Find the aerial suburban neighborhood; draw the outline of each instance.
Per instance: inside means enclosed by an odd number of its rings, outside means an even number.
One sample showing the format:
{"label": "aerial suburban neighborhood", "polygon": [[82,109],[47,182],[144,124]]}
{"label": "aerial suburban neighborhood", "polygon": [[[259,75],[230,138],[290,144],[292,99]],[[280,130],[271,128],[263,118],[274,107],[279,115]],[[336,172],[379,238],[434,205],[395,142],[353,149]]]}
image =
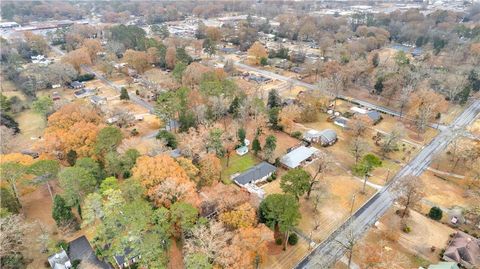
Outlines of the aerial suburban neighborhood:
{"label": "aerial suburban neighborhood", "polygon": [[255,269],[480,269],[480,2],[476,0],[248,0],[176,1],[168,0],[24,1],[0,0],[0,269],[50,268]]}

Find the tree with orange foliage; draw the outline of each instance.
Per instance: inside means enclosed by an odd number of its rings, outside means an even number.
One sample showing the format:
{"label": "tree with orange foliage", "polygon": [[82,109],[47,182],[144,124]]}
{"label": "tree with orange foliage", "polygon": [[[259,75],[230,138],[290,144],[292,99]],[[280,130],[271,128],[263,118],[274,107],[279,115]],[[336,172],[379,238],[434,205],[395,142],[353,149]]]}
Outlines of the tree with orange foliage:
{"label": "tree with orange foliage", "polygon": [[250,64],[259,65],[262,58],[267,58],[268,56],[267,51],[263,45],[257,41],[247,50],[249,51],[247,51]]}
{"label": "tree with orange foliage", "polygon": [[158,54],[158,49],[156,47],[152,47],[147,49],[147,59],[149,64],[154,64],[158,63],[159,59]]}
{"label": "tree with orange foliage", "polygon": [[206,27],[205,31],[207,38],[208,38],[216,42],[218,42],[221,38],[222,34],[219,28],[215,27]]}
{"label": "tree with orange foliage", "polygon": [[26,166],[31,165],[34,161],[33,157],[29,155],[18,153],[12,153],[8,154],[1,154],[0,157],[0,164],[9,162],[18,163]]}
{"label": "tree with orange foliage", "polygon": [[166,66],[170,69],[174,69],[176,60],[176,51],[175,47],[168,47],[168,48],[166,51],[165,58]]}
{"label": "tree with orange foliage", "polygon": [[199,187],[208,186],[214,184],[212,183],[220,180],[220,178],[222,168],[220,160],[215,154],[211,153],[210,154],[206,154],[200,161],[200,178]]}
{"label": "tree with orange foliage", "polygon": [[183,169],[192,181],[197,181],[197,177],[199,174],[199,169],[191,162],[193,161],[189,159],[184,157],[179,157],[175,159],[177,162]]}
{"label": "tree with orange foliage", "polygon": [[182,83],[186,86],[188,86],[192,88],[199,85],[204,75],[205,74],[210,72],[214,70],[213,69],[202,64],[197,62],[192,62],[186,69],[182,77]]}
{"label": "tree with orange foliage", "polygon": [[287,132],[291,132],[293,127],[294,123],[300,119],[301,113],[302,111],[300,107],[296,105],[291,105],[283,107],[279,114],[280,121],[280,125],[283,126],[284,130]]}
{"label": "tree with orange foliage", "polygon": [[256,227],[241,228],[237,230],[232,239],[230,245],[220,251],[220,254],[216,262],[224,268],[236,268],[240,269],[245,268],[257,268],[266,257],[267,253],[267,242],[272,241],[273,239],[273,232],[263,224],[261,224]]}
{"label": "tree with orange foliage", "polygon": [[72,51],[68,53],[64,56],[62,57],[62,61],[70,64],[78,71],[76,72],[80,72],[81,66],[82,65],[91,65],[92,63],[89,52],[86,48],[83,47]]}
{"label": "tree with orange foliage", "polygon": [[416,126],[419,132],[424,132],[426,128],[430,121],[437,117],[448,109],[448,103],[442,95],[432,90],[428,89],[420,89],[412,94],[411,100],[409,106],[409,110],[410,114],[414,115],[415,119]]}
{"label": "tree with orange foliage", "polygon": [[250,193],[244,189],[238,188],[232,185],[226,185],[222,183],[218,183],[211,186],[202,188],[202,192],[205,196],[204,202],[213,204],[217,204],[216,209],[220,213],[233,210],[237,207],[249,201],[250,199]]}
{"label": "tree with orange foliage", "polygon": [[148,66],[148,56],[146,52],[142,51],[137,51],[129,49],[124,53],[124,58],[128,65],[135,69],[138,73],[143,73]]}
{"label": "tree with orange foliage", "polygon": [[161,154],[154,157],[142,156],[137,159],[135,167],[132,169],[133,177],[137,180],[139,180],[146,190],[146,194],[154,201],[157,206],[163,205],[168,207],[173,203],[179,200],[186,201],[195,205],[198,204],[198,197],[195,191],[195,184],[190,180],[188,175],[178,163],[174,159],[169,156],[164,154]]}
{"label": "tree with orange foliage", "polygon": [[26,42],[28,43],[30,47],[35,53],[40,54],[44,54],[48,51],[49,47],[47,42],[43,36],[35,34],[29,31],[28,31],[24,33],[24,34]]}
{"label": "tree with orange foliage", "polygon": [[87,50],[90,57],[90,59],[93,63],[95,61],[97,57],[97,53],[98,53],[102,51],[102,47],[100,41],[97,39],[85,39],[83,43],[83,47]]}
{"label": "tree with orange foliage", "polygon": [[51,153],[63,159],[70,150],[76,151],[79,157],[89,157],[95,155],[95,145],[98,132],[103,126],[103,118],[92,107],[78,102],[65,105],[48,117],[48,124],[45,133],[45,141],[41,146],[43,151],[47,153]]}
{"label": "tree with orange foliage", "polygon": [[256,223],[256,212],[254,208],[248,203],[244,203],[233,210],[220,214],[220,219],[228,228],[235,229],[253,227]]}

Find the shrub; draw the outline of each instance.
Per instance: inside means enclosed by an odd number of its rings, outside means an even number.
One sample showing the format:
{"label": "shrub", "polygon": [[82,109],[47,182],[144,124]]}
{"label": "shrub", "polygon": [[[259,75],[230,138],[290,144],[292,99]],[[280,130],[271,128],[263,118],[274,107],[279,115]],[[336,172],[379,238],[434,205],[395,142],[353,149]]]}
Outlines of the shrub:
{"label": "shrub", "polygon": [[281,159],[277,157],[275,160],[274,164],[276,167],[280,167],[281,163],[280,160]]}
{"label": "shrub", "polygon": [[95,75],[94,74],[86,73],[87,74],[79,75],[76,80],[80,82],[88,81],[91,80],[95,78]]}
{"label": "shrub", "polygon": [[135,128],[133,129],[132,129],[130,133],[132,137],[133,136],[137,136],[139,133],[137,129]]}
{"label": "shrub", "polygon": [[288,244],[294,246],[292,245],[296,245],[298,241],[298,237],[297,234],[293,233],[288,237]]}
{"label": "shrub", "polygon": [[177,144],[176,136],[172,133],[171,132],[164,130],[160,130],[156,137],[158,139],[162,139],[166,142],[166,146],[170,147],[170,148],[174,149],[176,148],[178,143]]}
{"label": "shrub", "polygon": [[69,247],[68,243],[64,240],[61,240],[56,243],[56,248],[60,249],[60,248],[66,251],[68,251],[68,247]]}
{"label": "shrub", "polygon": [[120,100],[129,100],[130,98],[128,92],[126,88],[122,87],[121,89]]}
{"label": "shrub", "polygon": [[432,207],[429,212],[428,215],[431,219],[439,221],[442,217],[443,213],[441,209],[437,207]]}
{"label": "shrub", "polygon": [[274,173],[269,177],[267,178],[267,182],[271,182],[275,180],[276,178],[276,173]]}
{"label": "shrub", "polygon": [[293,137],[297,139],[301,139],[302,135],[303,134],[299,131],[294,131],[296,132],[292,132],[291,135]]}
{"label": "shrub", "polygon": [[72,268],[78,268],[79,264],[80,266],[81,260],[77,259],[75,260],[73,260],[72,263]]}
{"label": "shrub", "polygon": [[276,237],[275,242],[277,245],[281,245],[283,242],[282,238],[277,238]]}
{"label": "shrub", "polygon": [[263,57],[260,59],[260,64],[264,66],[268,64],[267,58]]}
{"label": "shrub", "polygon": [[406,233],[410,233],[412,231],[410,226],[408,226],[406,225],[403,229],[404,232]]}

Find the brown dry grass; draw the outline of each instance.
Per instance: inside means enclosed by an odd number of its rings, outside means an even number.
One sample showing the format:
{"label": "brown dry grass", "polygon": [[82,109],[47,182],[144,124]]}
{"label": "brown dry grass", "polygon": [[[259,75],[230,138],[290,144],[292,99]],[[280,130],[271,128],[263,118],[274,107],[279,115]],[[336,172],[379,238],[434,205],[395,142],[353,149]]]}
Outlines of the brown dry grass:
{"label": "brown dry grass", "polygon": [[441,175],[442,178],[437,177],[434,172],[426,171],[422,174],[421,179],[425,186],[425,199],[443,207],[448,208],[455,206],[467,207],[472,205],[474,202],[472,199],[465,196],[465,180],[460,179]]}
{"label": "brown dry grass", "polygon": [[298,245],[292,246],[288,246],[287,250],[285,251],[280,250],[280,253],[278,250],[278,246],[270,245],[269,255],[267,255],[266,259],[260,266],[260,268],[269,269],[289,269],[294,267],[297,263],[299,261],[308,253],[309,247],[306,241],[300,239],[297,244]]}

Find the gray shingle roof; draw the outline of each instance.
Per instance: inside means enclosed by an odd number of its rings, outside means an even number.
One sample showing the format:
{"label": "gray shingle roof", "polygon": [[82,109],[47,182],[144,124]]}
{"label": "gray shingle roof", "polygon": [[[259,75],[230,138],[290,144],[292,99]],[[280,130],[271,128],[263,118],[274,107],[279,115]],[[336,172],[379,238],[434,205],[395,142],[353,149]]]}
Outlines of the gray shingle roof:
{"label": "gray shingle roof", "polygon": [[251,168],[234,178],[234,181],[241,185],[244,185],[256,180],[260,179],[276,171],[276,167],[266,162],[263,162]]}
{"label": "gray shingle roof", "polygon": [[108,264],[99,260],[96,256],[93,249],[90,244],[88,240],[84,235],[74,240],[69,243],[69,251],[68,249],[70,259],[72,262],[76,260],[82,260],[80,261],[95,267],[90,268],[95,268],[108,269],[113,268]]}
{"label": "gray shingle roof", "polygon": [[337,139],[337,135],[335,131],[331,129],[326,129],[320,132],[320,137],[322,141],[322,142],[326,143],[330,143],[335,141]]}
{"label": "gray shingle roof", "polygon": [[379,112],[373,110],[368,112],[367,111],[367,116],[374,122],[376,122],[380,120],[381,118],[381,116]]}

